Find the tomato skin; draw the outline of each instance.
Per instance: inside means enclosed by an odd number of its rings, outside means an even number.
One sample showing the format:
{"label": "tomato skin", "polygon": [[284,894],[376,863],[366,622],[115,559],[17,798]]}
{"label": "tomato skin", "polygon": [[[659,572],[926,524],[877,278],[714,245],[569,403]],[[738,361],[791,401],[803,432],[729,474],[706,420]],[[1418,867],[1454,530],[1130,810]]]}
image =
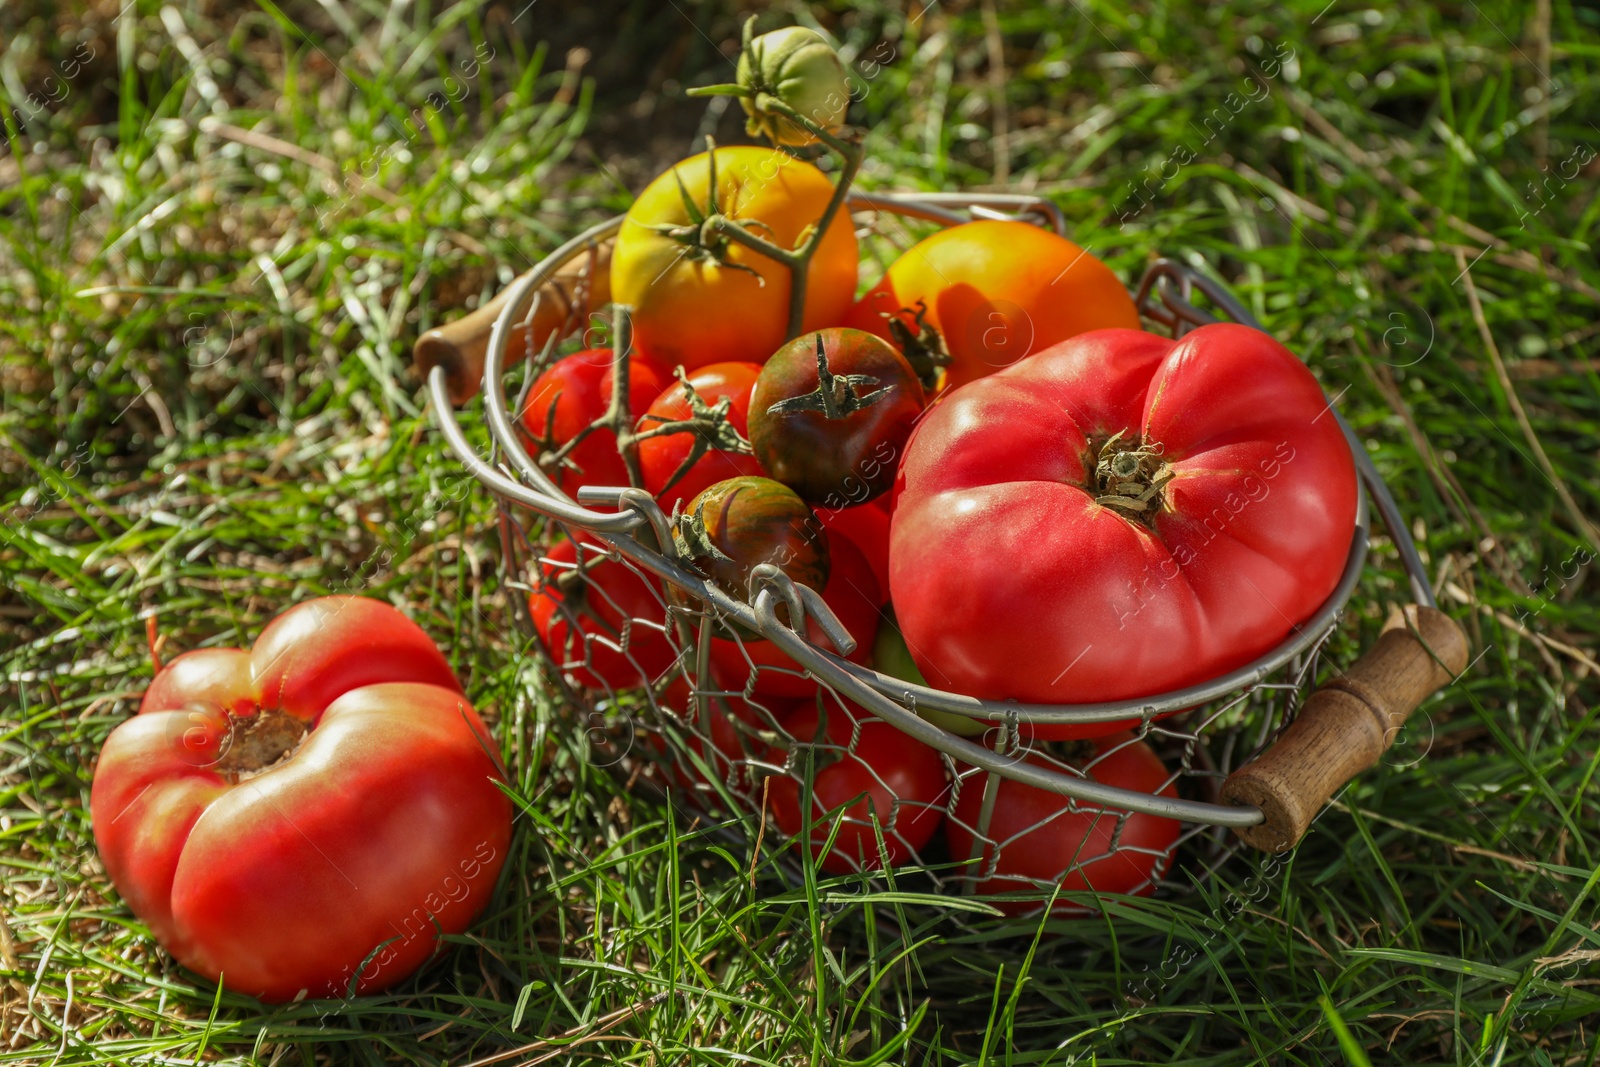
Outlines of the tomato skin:
{"label": "tomato skin", "polygon": [[647,684],[668,669],[676,656],[665,630],[665,612],[658,585],[618,560],[605,559],[603,550],[589,542],[582,548],[583,577],[578,579],[579,546],[569,539],[551,547],[540,562],[540,580],[528,599],[532,623],[550,657],[578,687],[614,692]]}
{"label": "tomato skin", "polygon": [[[382,990],[405,978],[436,951],[435,921],[445,934],[461,933],[486,906],[511,842],[511,804],[493,782],[504,778],[492,740],[439,653],[420,628],[387,604],[352,596],[308,601],[274,620],[251,650],[211,659],[213,668],[228,660],[234,688],[224,692],[215,673],[171,664],[153,683],[140,712],[113,731],[100,754],[90,796],[96,843],[112,884],[181,964],[229,988],[275,1002],[293,999],[302,989],[318,997]],[[235,759],[253,743],[248,728],[277,723],[305,736],[282,760],[241,778]]]}
{"label": "tomato skin", "polygon": [[[713,638],[711,653],[712,674],[723,689],[748,692],[764,702],[770,699],[813,699],[821,687],[817,681],[797,673],[803,668],[770,641],[745,639],[742,643],[729,638]],[[822,592],[824,600],[857,642],[857,649],[846,658],[851,662],[864,665],[870,658],[882,600],[872,568],[863,554],[848,538],[828,534],[831,574]],[[806,621],[808,640],[814,645],[832,650],[832,646],[809,614]]]}
{"label": "tomato skin", "polygon": [[[612,351],[605,349],[589,349],[561,358],[544,371],[531,388],[520,417],[523,428],[541,453],[554,452],[607,412],[613,392]],[[573,498],[581,485],[628,486],[628,469],[617,447],[616,435],[608,429],[598,429],[576,445],[558,471],[546,471],[563,491]],[[671,383],[671,378],[655,364],[636,353],[629,358],[629,406],[635,422],[646,413],[652,401]]]}
{"label": "tomato skin", "polygon": [[[698,208],[706,208],[710,189],[709,156],[705,152],[682,161],[650,183],[628,211],[616,240],[611,267],[612,299],[633,308],[634,343],[640,351],[667,367],[681,365],[692,371],[708,363],[729,360],[763,363],[786,339],[790,283],[786,267],[745,246],[729,242],[723,253],[730,267],[709,258],[685,254],[685,244],[651,227],[691,225],[678,183],[680,179]],[[723,215],[752,225],[751,232],[788,250],[797,246],[804,230],[819,220],[834,191],[831,181],[812,164],[767,147],[737,146],[716,149],[718,204]],[[853,299],[857,275],[857,244],[848,212],[841,210],[833,219],[810,264],[801,330],[808,331],[839,322]]]}
{"label": "tomato skin", "polygon": [[865,557],[878,584],[880,606],[888,601],[889,534],[890,530],[889,514],[877,504],[886,498],[881,497],[871,503],[835,510],[815,508],[818,523],[827,533],[833,545],[835,537],[849,540]]}
{"label": "tomato skin", "polygon": [[755,567],[770,562],[795,582],[820,590],[826,586],[830,563],[827,541],[819,530],[813,512],[791,489],[769,478],[746,476],[718,482],[694,498],[684,511],[703,520],[706,538],[723,556],[691,553],[694,563],[724,590],[741,597],[751,596],[750,579]]}
{"label": "tomato skin", "polygon": [[[804,706],[783,722],[783,729],[802,746],[816,745],[816,766],[812,782],[812,837],[809,851],[826,873],[838,874],[879,868],[882,862],[871,820],[874,813],[880,823],[890,866],[897,865],[928,844],[943,819],[942,805],[947,788],[943,763],[937,751],[900,732],[897,728],[849,702],[840,703],[825,697],[821,712],[815,704]],[[804,752],[792,752],[787,774],[772,777],[767,793],[774,824],[794,840],[798,851],[804,820],[801,779],[805,773]],[[845,805],[844,820],[832,849],[821,855],[832,822],[828,813]]]}
{"label": "tomato skin", "polygon": [[[645,489],[653,495],[668,514],[719,481],[741,476],[765,474],[760,464],[752,454],[710,449],[669,489],[668,484],[691,453],[695,436],[690,430],[647,438],[639,443],[639,457]],[[709,406],[724,397],[731,398],[727,421],[740,436],[748,439],[748,415],[751,395],[761,368],[755,363],[727,362],[706,365],[688,376],[688,382]],[[649,406],[638,427],[642,433],[671,422],[692,418],[691,402],[681,384],[674,384],[661,393]]]}
{"label": "tomato skin", "polygon": [[1137,309],[1113,271],[1073,242],[1032,224],[1018,221],[978,220],[943,229],[903,253],[843,319],[844,325],[892,339],[887,317],[897,317],[915,332],[911,315],[901,311],[925,302],[924,322],[938,330],[952,359],[945,372],[945,387],[949,390],[992,373],[1026,356],[1086,331],[1115,327],[1135,329],[1141,325]]}
{"label": "tomato skin", "polygon": [[[974,891],[983,895],[1013,893],[1036,888],[1028,883],[1061,883],[1064,890],[1089,890],[1102,893],[1150,895],[1183,829],[1177,819],[1088,807],[1070,812],[1066,797],[1011,779],[1000,780],[986,838],[1001,845],[992,876],[977,881]],[[1125,732],[1093,742],[1096,760],[1086,771],[1093,781],[1155,795],[1176,796],[1168,770],[1150,746]],[[953,861],[960,862],[973,855],[986,778],[981,772],[966,778],[944,830]],[[1010,916],[1040,909],[1040,902],[991,901]],[[1052,913],[1084,913],[1083,904],[1057,899]],[[994,845],[983,842],[980,863],[971,869],[978,873],[988,870]],[[1041,766],[1053,766],[1035,754],[1027,755],[1028,762]],[[1113,836],[1125,816],[1115,853],[1112,848]]]}
{"label": "tomato skin", "polygon": [[[948,395],[919,425],[908,447],[891,535],[891,592],[900,625],[920,669],[947,689],[987,699],[1066,704],[1137,698],[1181,688],[1242,665],[1268,651],[1321,606],[1338,582],[1354,530],[1358,483],[1349,448],[1313,375],[1267,334],[1241,326],[1220,323],[1199,328],[1177,341],[1134,331],[1110,330],[1083,335]],[[1174,477],[1161,490],[1149,524],[1105,503],[1089,453],[1117,432],[1161,447],[1157,458]],[[1039,727],[1038,737],[1094,737],[1125,727],[1126,723]]]}
{"label": "tomato skin", "polygon": [[[802,335],[780,348],[762,368],[750,404],[750,439],[757,457],[773,477],[789,485],[810,502],[837,508],[879,497],[890,488],[906,440],[924,407],[924,388],[907,362],[890,344],[865,331],[834,328]],[[817,349],[821,343],[835,392],[848,385],[836,380],[849,375],[865,375],[866,383],[850,389],[861,398],[876,395],[878,399],[857,410],[831,417],[822,410],[773,412],[774,406],[821,395]]]}

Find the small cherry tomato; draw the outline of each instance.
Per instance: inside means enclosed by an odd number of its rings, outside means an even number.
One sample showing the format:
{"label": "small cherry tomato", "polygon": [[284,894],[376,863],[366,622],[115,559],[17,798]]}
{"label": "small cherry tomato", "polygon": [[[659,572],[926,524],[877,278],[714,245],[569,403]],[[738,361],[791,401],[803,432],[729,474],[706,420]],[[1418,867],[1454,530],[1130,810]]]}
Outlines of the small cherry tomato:
{"label": "small cherry tomato", "polygon": [[758,459],[771,476],[789,485],[808,502],[841,509],[877,497],[890,489],[906,440],[924,407],[924,391],[909,363],[884,340],[860,330],[827,329],[801,336],[780,348],[762,368],[750,402],[750,439]]}
{"label": "small cherry tomato", "polygon": [[720,480],[763,473],[747,442],[750,396],[761,368],[757,363],[714,363],[693,372],[659,395],[639,422],[639,459],[646,488],[669,514]]}
{"label": "small cherry tomato", "polygon": [[[1000,779],[986,838],[976,837],[984,791],[985,773],[975,772],[963,777],[959,796],[945,828],[952,859],[959,863],[977,854],[981,860],[970,868],[976,874],[992,873],[976,882],[975,892],[986,895],[1031,891],[1048,893],[1057,882],[1066,890],[1089,890],[1101,893],[1149,895],[1164,872],[1182,828],[1175,819],[1080,804],[1075,811],[1064,796],[1010,779]],[[1080,743],[1089,750],[1080,767],[1091,780],[1143,793],[1177,796],[1167,768],[1150,746],[1127,732]],[[1038,900],[998,900],[991,902],[1009,914],[1021,914],[1042,907]],[[1053,912],[1085,912],[1084,905],[1058,898]],[[1033,752],[1026,760],[1041,766],[1054,766]]]}
{"label": "small cherry tomato", "polygon": [[[611,403],[613,387],[612,353],[605,349],[590,349],[562,358],[545,370],[532,386],[520,416],[522,426],[535,445],[542,465],[563,491],[574,498],[579,486],[628,486],[628,469],[618,449],[616,435],[607,427],[588,432],[577,444],[566,447],[597,419],[605,416]],[[634,354],[629,358],[629,407],[634,421],[645,415],[652,401],[658,397],[671,380],[655,364]],[[567,453],[555,459],[565,447]]]}
{"label": "small cherry tomato", "polygon": [[[914,858],[933,836],[943,818],[943,803],[947,788],[944,766],[938,752],[853,704],[824,696],[818,705],[803,707],[783,722],[783,728],[795,742],[784,774],[773,777],[767,789],[774,823],[800,847],[805,817],[801,799],[808,758],[812,775],[810,852],[824,870],[835,874],[876,869],[884,865],[876,834],[880,831],[890,867]],[[836,811],[842,808],[842,821],[832,848],[822,855]]]}
{"label": "small cherry tomato", "polygon": [[929,383],[937,360],[945,358],[944,387],[951,389],[984,376],[1079,333],[1108,327],[1139,328],[1138,311],[1116,275],[1096,257],[1067,239],[1024,221],[979,220],[943,229],[910,248],[891,265],[883,279],[854,305],[842,323],[894,341]]}
{"label": "small cherry tomato", "polygon": [[665,610],[656,582],[619,561],[607,558],[602,548],[586,542],[581,548],[569,539],[551,547],[540,564],[540,577],[528,600],[533,625],[552,661],[577,687],[615,692],[647,684],[670,667],[676,655],[665,630]]}

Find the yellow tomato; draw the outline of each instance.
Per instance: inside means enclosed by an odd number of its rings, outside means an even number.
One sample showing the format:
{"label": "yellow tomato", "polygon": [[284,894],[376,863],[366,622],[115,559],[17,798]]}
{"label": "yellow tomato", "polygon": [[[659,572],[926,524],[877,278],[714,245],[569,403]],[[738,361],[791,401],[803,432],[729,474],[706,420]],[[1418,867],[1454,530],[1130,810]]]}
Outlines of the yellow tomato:
{"label": "yellow tomato", "polygon": [[[708,153],[699,154],[678,164],[649,184],[626,215],[616,242],[611,265],[612,298],[633,308],[634,341],[639,351],[669,368],[681,364],[688,370],[719,362],[763,362],[786,341],[791,283],[787,267],[750,248],[724,238],[709,250],[694,243],[697,220],[684,200],[685,191],[702,218],[709,209],[711,177]],[[770,148],[728,147],[716,149],[716,210],[783,249],[794,249],[808,236],[832,196],[833,184],[813,165]],[[802,332],[837,324],[852,302],[857,278],[857,242],[847,213],[842,207],[830,224],[809,266]]]}
{"label": "yellow tomato", "polygon": [[936,329],[951,360],[945,371],[945,388],[952,388],[981,377],[1079,333],[1109,327],[1139,328],[1137,308],[1117,277],[1106,265],[1071,241],[1031,224],[1017,221],[979,220],[947,228],[918,243],[899,257],[883,277],[850,311],[844,323],[896,342],[888,323],[896,317],[915,335],[914,312],[920,302],[925,308],[921,324]]}

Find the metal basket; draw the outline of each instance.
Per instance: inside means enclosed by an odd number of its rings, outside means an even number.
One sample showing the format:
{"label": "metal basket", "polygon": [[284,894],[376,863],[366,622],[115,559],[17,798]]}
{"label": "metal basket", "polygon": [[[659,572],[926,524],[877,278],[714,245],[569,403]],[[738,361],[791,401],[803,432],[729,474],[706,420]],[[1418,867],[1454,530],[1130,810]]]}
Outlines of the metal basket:
{"label": "metal basket", "polygon": [[[998,782],[1009,778],[1070,799],[1066,811],[1095,813],[1112,824],[1102,854],[1062,858],[1062,875],[1137,849],[1123,840],[1123,827],[1135,812],[1186,823],[1174,843],[1159,850],[1141,892],[1172,873],[1179,848],[1210,863],[1234,845],[1225,828],[1244,830],[1264,821],[1261,809],[1219,800],[1220,783],[1281,734],[1317,678],[1320,652],[1361,575],[1368,548],[1369,506],[1379,513],[1410,579],[1416,604],[1434,607],[1426,572],[1398,508],[1359,440],[1331,403],[1365,487],[1342,577],[1325,603],[1277,647],[1244,667],[1180,691],[1104,704],[1057,706],[986,701],[904,682],[846,659],[853,640],[816,591],[792,584],[774,568],[750,604],[711,584],[675,558],[668,517],[642,489],[583,489],[578,503],[564,495],[529,453],[517,421],[533,372],[510,404],[501,386],[508,353],[547,360],[560,336],[583,325],[581,314],[567,314],[548,344],[534,346],[532,331],[551,279],[593,254],[622,224],[614,217],[564,243],[497,298],[481,379],[493,461],[474,451],[453,414],[463,390],[434,364],[427,377],[438,425],[465,467],[499,502],[503,573],[520,623],[528,624],[527,593],[560,570],[579,571],[603,563],[628,568],[654,591],[650,611],[626,615],[615,601],[596,610],[612,617],[614,633],[591,634],[561,649],[546,649],[548,679],[574,707],[588,706],[623,728],[607,742],[612,757],[633,781],[662,785],[700,812],[758,810],[782,777],[807,796],[809,757],[780,721],[790,706],[769,693],[816,685],[818,700],[846,699],[941,753],[949,785],[938,803],[950,820],[963,792],[983,790],[978,817],[967,825],[970,855],[953,856],[936,843],[912,846],[903,830],[931,819],[905,802],[878,811],[850,865],[872,868],[890,861],[929,868],[936,883],[968,888],[993,874],[1004,849],[1028,844],[994,839],[990,826]],[[1017,760],[1027,724],[1094,724],[1136,719],[1133,744],[1148,741],[1166,761],[1177,795],[1136,792],[1101,784],[1085,772],[1094,765],[1062,760],[1050,745],[1033,745],[1043,764]],[[851,194],[848,203],[856,222],[870,230],[897,215],[952,225],[974,218],[1026,219],[1063,231],[1061,213],[1046,200],[1016,194]],[[1222,285],[1171,259],[1151,263],[1137,289],[1136,305],[1151,325],[1175,336],[1219,318],[1195,303],[1198,293],[1221,315],[1255,327],[1256,321]],[[793,661],[792,668],[770,666],[735,637],[750,669],[745,677],[713,663],[713,642],[729,622],[755,632]],[[651,685],[614,693],[593,670],[595,656],[618,658],[651,675]],[[934,711],[998,723],[981,738],[968,739],[934,725],[917,712]],[[860,822],[859,806],[839,820],[813,813],[817,836]],[[552,561],[548,547],[563,536],[576,543],[577,561]],[[813,619],[833,648],[805,636],[804,618]],[[1018,879],[1017,889],[1054,889],[1047,879]],[[857,727],[837,755],[847,759],[863,733]],[[678,603],[660,594],[663,582],[689,594]],[[671,654],[667,669],[656,671],[659,649],[663,641]]]}

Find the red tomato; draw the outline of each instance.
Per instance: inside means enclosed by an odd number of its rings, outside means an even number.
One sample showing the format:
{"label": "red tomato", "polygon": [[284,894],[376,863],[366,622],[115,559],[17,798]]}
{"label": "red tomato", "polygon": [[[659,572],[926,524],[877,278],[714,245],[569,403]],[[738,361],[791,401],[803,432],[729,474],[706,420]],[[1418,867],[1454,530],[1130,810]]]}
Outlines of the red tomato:
{"label": "red tomato", "polygon": [[[812,698],[820,688],[815,680],[800,675],[801,666],[769,641],[714,638],[711,653],[712,669],[718,683],[728,690],[753,692],[754,696],[799,699]],[[871,567],[861,550],[845,537],[828,536],[831,570],[822,596],[859,645],[848,658],[853,663],[867,663],[874,640],[882,597]],[[813,619],[806,618],[809,641],[821,647],[832,649]]]}
{"label": "red tomato", "polygon": [[[981,862],[969,868],[975,875],[985,873],[994,862],[993,874],[976,882],[976,892],[985,895],[1023,892],[1060,883],[1064,890],[1089,890],[1102,893],[1149,895],[1165,870],[1182,828],[1178,820],[1085,805],[1071,811],[1066,797],[1010,779],[1000,780],[986,838],[976,837],[986,776],[980,772],[965,777],[945,831],[953,862],[972,858],[978,845]],[[1083,769],[1093,781],[1149,794],[1177,795],[1166,766],[1149,746],[1126,732],[1094,741],[1091,762]],[[1010,915],[1039,909],[1038,901],[992,901]],[[1081,904],[1059,899],[1051,910],[1056,913],[1086,911]],[[1044,767],[1053,765],[1031,753],[1027,761]]]}
{"label": "red tomato", "polygon": [[[989,699],[1062,704],[1108,701],[1159,694],[1217,676],[1267,652],[1324,603],[1342,572],[1354,529],[1358,482],[1349,448],[1314,377],[1288,350],[1260,331],[1229,323],[1201,327],[1177,342],[1137,331],[1109,330],[1083,335],[955,392],[931,409],[908,445],[891,532],[891,593],[900,627],[922,673],[961,693]],[[1041,737],[1095,736],[1127,725],[1039,727]]]}
{"label": "red tomato", "polygon": [[[754,703],[738,696],[718,696],[711,698],[709,710],[711,753],[707,753],[703,739],[705,732],[700,723],[698,706],[684,677],[680,675],[668,684],[659,701],[662,711],[672,719],[690,752],[710,769],[721,784],[736,793],[749,793],[752,785],[741,764],[762,747],[755,741],[755,731],[772,730],[799,705],[795,701],[764,699]],[[702,767],[679,752],[676,761],[670,762],[662,770],[668,784],[690,789],[710,784]],[[666,741],[660,733],[652,733],[647,736],[651,749],[664,756],[671,755]]]}
{"label": "red tomato", "polygon": [[[1136,328],[1141,324],[1136,307],[1115,274],[1092,254],[1054,233],[1020,221],[979,220],[943,229],[906,251],[846,315],[843,325],[872,332],[901,346],[915,366],[917,343],[903,344],[923,328],[931,329],[951,359],[943,374],[945,388],[953,388],[991,373],[1075,335],[1103,328]],[[905,329],[891,329],[894,320]]]}
{"label": "red tomato", "polygon": [[887,496],[882,496],[867,504],[836,510],[817,508],[815,512],[818,522],[832,537],[847,539],[860,550],[868,562],[878,583],[880,596],[879,607],[888,600],[889,535],[890,529],[889,514],[878,502],[887,500]]}
{"label": "red tomato", "polygon": [[665,627],[665,609],[656,583],[619,561],[608,559],[600,548],[587,543],[583,546],[581,574],[578,547],[569,539],[551,547],[540,564],[541,577],[528,602],[533,625],[553,661],[578,687],[614,691],[645,685],[666,671],[676,657]]}
{"label": "red tomato", "polygon": [[802,833],[804,816],[801,799],[807,748],[813,758],[811,855],[818,858],[832,828],[832,813],[843,807],[842,824],[833,846],[820,860],[820,867],[831,873],[878,869],[882,864],[872,818],[876,815],[891,867],[912,857],[929,842],[942,820],[946,785],[944,767],[938,752],[853,704],[824,697],[822,712],[815,704],[801,708],[783,723],[784,730],[801,746],[792,753],[785,774],[774,776],[767,790],[774,824],[792,838]]}
{"label": "red tomato", "polygon": [[[687,429],[644,439],[639,444],[639,455],[645,487],[671,515],[675,505],[687,503],[716,482],[745,475],[763,475],[762,467],[752,454],[725,450],[712,440],[709,447],[676,482],[672,482],[691,455],[700,434],[696,430]],[[713,407],[725,396],[730,402],[725,424],[748,442],[748,416],[751,394],[761,367],[756,363],[728,362],[708,365],[688,375],[688,382],[707,407]],[[666,389],[650,404],[637,429],[646,434],[669,423],[691,420],[695,415],[691,398],[681,382]]]}
{"label": "red tomato", "polygon": [[[532,386],[521,414],[521,423],[541,455],[553,454],[608,411],[613,390],[612,353],[606,349],[590,349],[562,358],[545,370]],[[589,433],[567,455],[558,470],[546,470],[568,496],[575,496],[580,485],[628,486],[627,466],[618,450],[615,434],[606,428]],[[629,359],[629,406],[635,423],[672,380],[656,364],[635,354]]]}
{"label": "red tomato", "polygon": [[383,601],[339,596],[304,602],[269,623],[251,650],[204,650],[177,657],[151,683],[138,714],[112,732],[100,754],[91,794],[93,826],[102,861],[119,893],[181,964],[232,989],[274,1001],[385,989],[415,971],[438,949],[437,933],[461,934],[488,903],[510,843],[511,804],[495,783],[505,779],[487,730],[464,696],[445,658],[420,628]]}

